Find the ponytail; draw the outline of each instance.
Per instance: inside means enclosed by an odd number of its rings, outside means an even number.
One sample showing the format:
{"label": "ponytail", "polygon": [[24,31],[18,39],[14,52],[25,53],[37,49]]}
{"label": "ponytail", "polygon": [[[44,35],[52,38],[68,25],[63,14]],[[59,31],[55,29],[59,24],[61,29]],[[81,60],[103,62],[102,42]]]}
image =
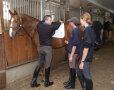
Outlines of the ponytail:
{"label": "ponytail", "polygon": [[92,25],[93,24],[91,19],[91,15],[88,13],[86,12],[80,16],[80,18],[85,20],[87,24],[88,23],[90,25]]}

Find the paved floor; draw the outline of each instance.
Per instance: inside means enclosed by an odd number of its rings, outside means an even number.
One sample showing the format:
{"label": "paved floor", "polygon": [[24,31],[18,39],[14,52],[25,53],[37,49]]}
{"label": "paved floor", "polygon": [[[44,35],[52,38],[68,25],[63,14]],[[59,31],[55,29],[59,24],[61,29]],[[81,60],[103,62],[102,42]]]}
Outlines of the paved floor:
{"label": "paved floor", "polygon": [[[100,50],[94,53],[94,58],[92,63],[91,64],[91,72],[94,84],[94,89],[92,90],[114,90],[114,43],[109,43],[105,44],[103,47],[102,46]],[[30,83],[32,76],[32,74],[19,80],[8,85],[6,86],[8,87],[3,90],[65,90],[63,86],[63,82],[68,80],[68,76],[69,74],[68,69],[68,65],[66,61],[62,62],[54,67],[53,68],[51,71],[51,81],[54,81],[54,85],[47,88],[46,89],[43,85],[43,82],[41,82],[41,76],[39,76],[38,80],[39,81],[37,82],[41,84],[41,86],[37,88],[32,88],[30,87]],[[78,78],[76,84],[76,89],[74,90],[81,90],[81,88]]]}

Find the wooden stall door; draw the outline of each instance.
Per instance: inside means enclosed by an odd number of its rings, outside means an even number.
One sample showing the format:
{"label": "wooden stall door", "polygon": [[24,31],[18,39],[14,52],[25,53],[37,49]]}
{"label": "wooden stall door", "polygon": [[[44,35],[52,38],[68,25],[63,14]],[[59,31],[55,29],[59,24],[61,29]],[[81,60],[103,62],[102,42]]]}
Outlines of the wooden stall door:
{"label": "wooden stall door", "polygon": [[9,32],[5,32],[4,34],[4,38],[5,52],[5,57],[7,64],[7,66],[11,66],[24,63],[25,62],[35,59],[39,58],[38,57],[38,54],[35,46],[31,40],[31,38],[23,31],[19,34],[21,35],[17,35],[15,39],[11,39],[9,36]]}
{"label": "wooden stall door", "polygon": [[3,15],[2,4],[2,0],[0,0],[0,90],[1,90],[6,87],[6,71],[5,70],[6,66],[4,56],[4,45],[3,40],[4,42],[4,37],[2,33],[3,27]]}

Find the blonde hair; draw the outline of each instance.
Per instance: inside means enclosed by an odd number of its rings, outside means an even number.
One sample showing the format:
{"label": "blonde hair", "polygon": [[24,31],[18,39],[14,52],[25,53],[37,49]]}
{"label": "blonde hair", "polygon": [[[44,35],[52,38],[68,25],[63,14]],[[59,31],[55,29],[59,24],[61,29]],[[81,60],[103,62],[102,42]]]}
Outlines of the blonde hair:
{"label": "blonde hair", "polygon": [[86,12],[80,16],[80,18],[85,20],[87,24],[88,23],[90,25],[94,24],[93,23],[91,19],[91,15],[87,12]]}

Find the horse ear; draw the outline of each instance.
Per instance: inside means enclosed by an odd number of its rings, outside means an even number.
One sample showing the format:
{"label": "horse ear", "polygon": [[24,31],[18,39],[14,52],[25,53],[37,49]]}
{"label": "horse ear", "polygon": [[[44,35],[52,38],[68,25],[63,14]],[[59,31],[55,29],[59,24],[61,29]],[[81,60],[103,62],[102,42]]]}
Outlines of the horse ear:
{"label": "horse ear", "polygon": [[14,10],[14,14],[17,15],[17,13],[15,9]]}
{"label": "horse ear", "polygon": [[10,9],[9,12],[12,16],[13,14]]}

